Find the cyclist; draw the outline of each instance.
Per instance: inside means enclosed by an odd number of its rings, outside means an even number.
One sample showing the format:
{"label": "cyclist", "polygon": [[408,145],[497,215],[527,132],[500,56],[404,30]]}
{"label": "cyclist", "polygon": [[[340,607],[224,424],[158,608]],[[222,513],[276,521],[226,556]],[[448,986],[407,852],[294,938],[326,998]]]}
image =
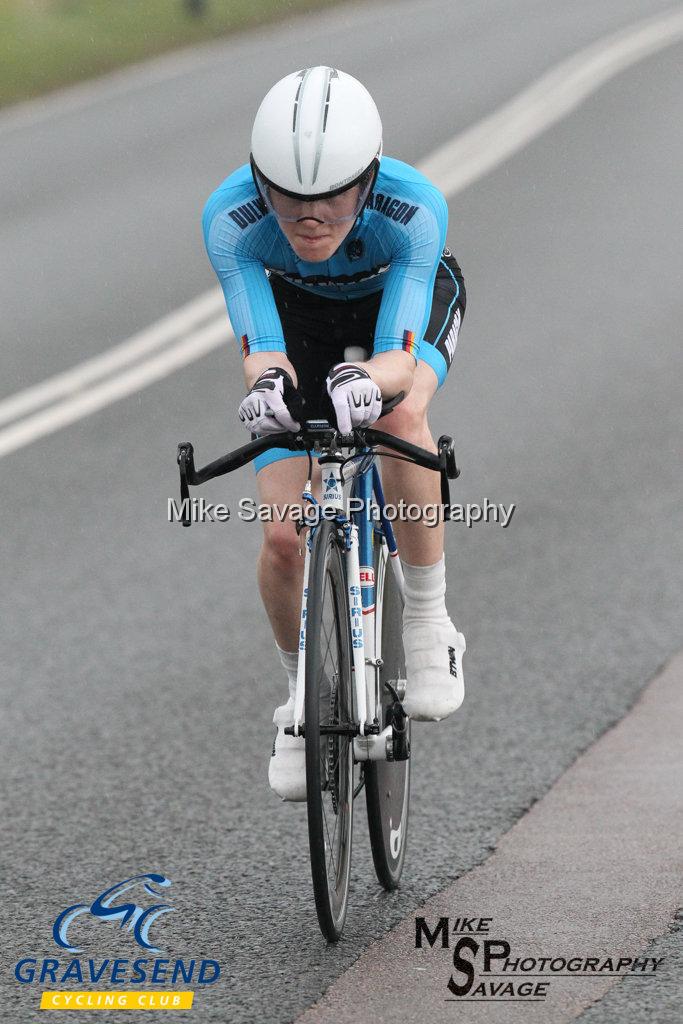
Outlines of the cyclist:
{"label": "cyclist", "polygon": [[[427,421],[428,404],[447,377],[465,308],[465,289],[459,265],[445,244],[448,207],[440,191],[412,166],[382,155],[382,126],[375,103],[360,81],[337,69],[318,65],[289,75],[275,84],[262,101],[253,125],[250,162],[233,172],[209,198],[202,217],[207,253],[222,286],[235,335],[240,341],[247,392],[239,408],[239,418],[249,432],[259,435],[298,428],[302,418],[327,417],[330,398],[340,432],[368,425],[380,418],[382,400],[404,391],[406,398],[382,419],[382,428],[434,452],[436,448]],[[395,526],[405,577],[404,640],[407,682],[404,706],[414,720],[440,720],[457,709],[464,696],[462,661],[466,641],[453,624],[446,609],[443,525],[396,521]],[[276,736],[269,768],[270,786],[285,800],[306,799],[304,739],[285,735],[284,728],[293,722],[303,561],[293,523],[266,522],[258,572],[260,590],[289,685],[289,700],[275,711]],[[260,501],[266,504],[298,503],[307,473],[307,458],[285,449],[274,449],[255,460]],[[388,503],[439,504],[439,475],[401,461],[384,459],[384,489]]]}

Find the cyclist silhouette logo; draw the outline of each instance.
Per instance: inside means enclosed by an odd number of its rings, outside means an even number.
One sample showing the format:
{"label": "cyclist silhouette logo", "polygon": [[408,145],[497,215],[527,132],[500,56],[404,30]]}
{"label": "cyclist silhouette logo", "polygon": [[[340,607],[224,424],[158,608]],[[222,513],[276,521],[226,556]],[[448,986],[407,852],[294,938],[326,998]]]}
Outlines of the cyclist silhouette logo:
{"label": "cyclist silhouette logo", "polygon": [[171,886],[171,880],[159,873],[150,873],[134,876],[115,885],[98,895],[91,904],[76,904],[68,907],[58,915],[53,926],[53,937],[56,944],[75,954],[83,950],[72,945],[68,936],[68,931],[75,918],[88,913],[101,920],[110,922],[119,921],[122,929],[125,924],[139,946],[155,953],[161,952],[158,948],[152,945],[149,938],[149,930],[153,922],[161,915],[171,912],[176,909],[164,903],[156,903],[146,908],[134,902],[114,903],[116,899],[141,883],[145,892],[152,897],[158,897],[162,894],[155,889],[154,885],[164,888]]}

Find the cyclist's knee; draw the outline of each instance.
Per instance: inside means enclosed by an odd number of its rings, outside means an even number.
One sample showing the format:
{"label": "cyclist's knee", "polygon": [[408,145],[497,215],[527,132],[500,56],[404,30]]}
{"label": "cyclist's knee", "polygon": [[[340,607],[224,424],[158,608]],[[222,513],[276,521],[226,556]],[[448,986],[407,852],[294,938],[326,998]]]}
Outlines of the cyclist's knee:
{"label": "cyclist's knee", "polygon": [[427,419],[427,410],[431,396],[414,388],[401,403],[378,423],[378,427],[386,432],[416,443],[429,431]]}
{"label": "cyclist's knee", "polygon": [[438,382],[434,371],[424,363],[419,362],[416,369],[411,390],[405,398],[387,416],[382,418],[378,425],[379,428],[417,444],[423,443],[424,439],[430,435],[427,416],[429,405],[437,390]]}
{"label": "cyclist's knee", "polygon": [[264,531],[263,555],[281,574],[288,574],[294,571],[298,571],[303,562],[300,553],[299,537],[296,532],[293,522],[288,521],[281,523],[266,523]]}

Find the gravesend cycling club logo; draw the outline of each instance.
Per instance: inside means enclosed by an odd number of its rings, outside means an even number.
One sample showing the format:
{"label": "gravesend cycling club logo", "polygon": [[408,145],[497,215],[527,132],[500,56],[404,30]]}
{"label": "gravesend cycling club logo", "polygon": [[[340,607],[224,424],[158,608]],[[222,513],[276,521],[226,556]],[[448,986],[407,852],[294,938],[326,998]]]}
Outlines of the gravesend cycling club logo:
{"label": "gravesend cycling club logo", "polygon": [[[114,986],[113,991],[46,990],[42,992],[40,1007],[46,1009],[190,1009],[195,992],[186,989],[144,990],[142,984],[161,985],[193,984],[207,987],[219,980],[221,969],[217,960],[204,958],[176,959],[134,955],[136,949],[147,954],[160,954],[163,934],[162,920],[177,910],[170,903],[171,879],[158,871],[130,876],[102,890],[92,900],[73,903],[58,912],[52,923],[52,937],[56,946],[72,955],[70,959],[23,957],[14,966],[15,979],[24,986],[43,985],[55,986],[92,984]],[[105,943],[113,927],[129,936],[132,957],[78,958],[86,942]],[[86,928],[86,921],[97,922],[98,928]],[[124,985],[133,986],[129,991],[121,990]]]}
{"label": "gravesend cycling club logo", "polygon": [[127,927],[138,944],[142,947],[156,953],[161,951],[149,941],[149,931],[152,924],[159,916],[173,912],[174,908],[166,903],[158,903],[145,908],[133,902],[117,904],[113,901],[140,884],[145,892],[154,898],[160,895],[154,886],[165,888],[171,886],[171,881],[163,875],[151,873],[131,877],[103,891],[90,905],[80,903],[69,906],[58,915],[53,926],[53,936],[56,943],[71,952],[83,951],[69,942],[68,931],[75,919],[85,914],[90,914],[97,919],[108,922],[119,922],[120,928]]}

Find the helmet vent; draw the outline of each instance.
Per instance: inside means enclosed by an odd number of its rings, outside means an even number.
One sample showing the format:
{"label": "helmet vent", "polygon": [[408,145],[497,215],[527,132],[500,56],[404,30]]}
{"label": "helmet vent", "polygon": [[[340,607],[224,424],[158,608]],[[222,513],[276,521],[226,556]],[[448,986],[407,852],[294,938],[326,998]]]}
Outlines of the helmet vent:
{"label": "helmet vent", "polygon": [[322,128],[322,132],[325,133],[326,129],[329,106],[331,91],[331,80],[335,78],[339,78],[339,72],[333,68],[330,71],[327,87]]}
{"label": "helmet vent", "polygon": [[299,74],[301,78],[296,93],[294,101],[293,115],[292,132],[296,131],[296,126],[300,95],[302,88],[304,79],[306,72],[302,70]]}
{"label": "helmet vent", "polygon": [[323,138],[326,128],[330,100],[331,88],[331,78],[337,74],[333,68],[325,68],[325,80],[323,86],[322,93],[323,99],[320,114],[319,125],[311,183],[312,185],[316,182],[322,153],[323,142]]}
{"label": "helmet vent", "polygon": [[324,114],[323,119],[322,132],[325,133],[326,129],[329,106],[331,87],[331,83],[328,84],[326,99],[325,101]]}
{"label": "helmet vent", "polygon": [[299,109],[303,101],[303,94],[312,69],[308,68],[301,71],[298,76],[301,80],[297,89],[294,102],[293,123],[292,127],[295,165],[299,183],[303,184],[301,164],[301,124],[299,116]]}

